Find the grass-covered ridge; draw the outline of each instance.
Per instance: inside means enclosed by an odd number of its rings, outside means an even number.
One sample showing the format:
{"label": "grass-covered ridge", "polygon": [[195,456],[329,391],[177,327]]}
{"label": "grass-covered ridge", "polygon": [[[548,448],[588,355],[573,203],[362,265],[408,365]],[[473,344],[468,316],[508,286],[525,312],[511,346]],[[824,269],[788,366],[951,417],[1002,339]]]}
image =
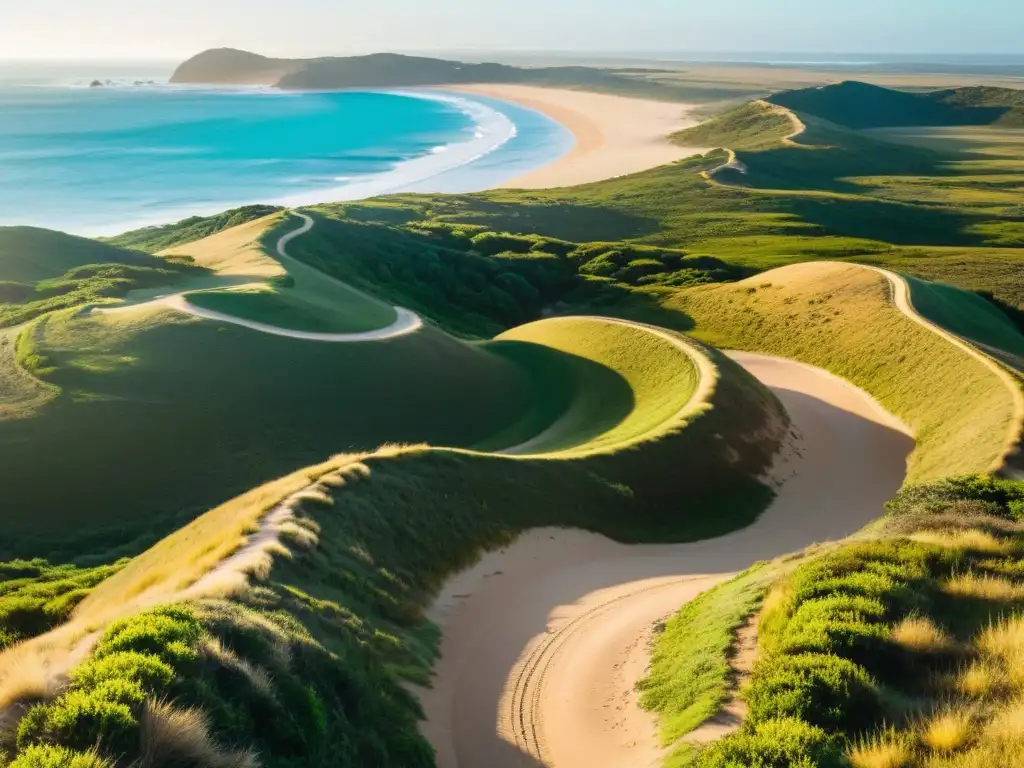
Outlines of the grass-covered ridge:
{"label": "grass-covered ridge", "polygon": [[[401,683],[427,681],[437,638],[424,617],[425,608],[445,578],[526,529],[546,525],[580,526],[629,541],[694,539],[721,533],[750,521],[765,506],[771,492],[754,479],[766,469],[788,426],[776,399],[724,356],[680,339],[676,354],[706,360],[717,372],[696,397],[673,403],[659,430],[636,429],[621,442],[555,456],[515,457],[427,447],[399,448],[331,460],[253,492],[195,521],[135,560],[85,598],[70,625],[91,626],[150,603],[172,600],[235,547],[264,514],[290,496],[295,521],[281,535],[293,555],[276,559],[266,581],[215,611],[202,604],[139,616],[111,625],[91,659],[71,673],[71,685],[20,722],[16,744],[21,760],[32,748],[86,749],[98,726],[123,750],[151,714],[154,702],[173,694],[175,708],[199,708],[199,723],[217,735],[218,747],[235,755],[258,749],[263,765],[313,765],[339,742],[348,745],[343,755],[332,751],[334,765],[431,765],[431,752],[416,730],[418,708]],[[239,702],[254,702],[253,695],[289,704],[290,718],[302,720],[298,747],[283,732],[231,714]],[[106,658],[119,653],[149,653],[162,665],[157,685],[134,670],[147,669],[136,655],[115,665]],[[641,366],[622,373],[644,399],[651,395],[636,383],[653,375]],[[579,344],[571,330],[587,320],[551,321],[566,328],[565,346]],[[252,633],[292,648],[290,654],[270,653]],[[609,333],[651,334],[646,328],[607,323]],[[208,672],[227,664],[243,676],[216,673],[210,686]],[[546,328],[542,342],[505,341],[501,344],[552,343],[553,332]],[[228,652],[206,652],[209,634]],[[83,712],[110,712],[99,723]]]}
{"label": "grass-covered ridge", "polygon": [[724,147],[734,150],[756,150],[776,145],[794,132],[794,120],[782,109],[765,101],[754,101],[715,117],[697,126],[674,133],[671,138],[678,145],[693,147]]}
{"label": "grass-covered ridge", "polygon": [[136,289],[168,285],[205,274],[187,259],[162,258],[62,233],[26,227],[0,227],[0,327],[14,326],[54,310],[111,300]]}
{"label": "grass-covered ridge", "polygon": [[924,92],[911,92],[896,90],[854,81],[847,81],[828,86],[781,92],[769,97],[770,101],[785,107],[817,116],[834,123],[856,129],[904,126],[996,125],[1011,127],[1024,127],[1024,92],[1010,88],[982,87],[965,87]]}
{"label": "grass-covered ridge", "polygon": [[673,293],[664,303],[685,313],[696,323],[692,333],[709,343],[792,358],[832,371],[869,392],[913,430],[918,444],[909,461],[908,482],[922,482],[965,472],[986,472],[1001,465],[1011,445],[1017,441],[1015,399],[1007,384],[984,365],[942,337],[908,318],[890,302],[891,289],[885,277],[868,268],[833,263],[789,266],[736,284]]}
{"label": "grass-covered ridge", "polygon": [[105,238],[104,242],[121,247],[144,251],[148,253],[157,253],[206,238],[225,230],[237,227],[246,223],[266,217],[282,210],[279,206],[259,205],[251,205],[227,211],[213,216],[195,216],[174,223],[135,230],[113,237]]}

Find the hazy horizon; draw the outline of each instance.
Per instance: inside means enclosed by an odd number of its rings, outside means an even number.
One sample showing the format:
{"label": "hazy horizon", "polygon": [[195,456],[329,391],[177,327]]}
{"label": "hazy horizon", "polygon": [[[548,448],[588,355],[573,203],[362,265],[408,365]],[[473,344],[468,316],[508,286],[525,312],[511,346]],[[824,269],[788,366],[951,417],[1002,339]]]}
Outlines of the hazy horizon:
{"label": "hazy horizon", "polygon": [[562,0],[558,5],[542,0],[501,0],[468,6],[459,0],[436,0],[427,7],[417,0],[379,0],[370,6],[326,0],[294,0],[286,10],[272,0],[226,0],[213,7],[205,0],[179,0],[173,8],[153,0],[54,0],[4,11],[0,35],[0,60],[131,60],[164,61],[181,59],[213,46],[241,48],[272,56],[348,55],[375,51],[529,53],[592,55],[602,53],[643,58],[670,55],[737,56],[750,53],[821,56],[832,50],[850,56],[1022,56],[1018,30],[1024,26],[1024,5],[1010,0],[956,0],[939,6],[927,0],[832,0],[827,5],[809,0],[778,0],[769,7],[755,0],[721,0],[715,3],[682,3],[676,0]]}

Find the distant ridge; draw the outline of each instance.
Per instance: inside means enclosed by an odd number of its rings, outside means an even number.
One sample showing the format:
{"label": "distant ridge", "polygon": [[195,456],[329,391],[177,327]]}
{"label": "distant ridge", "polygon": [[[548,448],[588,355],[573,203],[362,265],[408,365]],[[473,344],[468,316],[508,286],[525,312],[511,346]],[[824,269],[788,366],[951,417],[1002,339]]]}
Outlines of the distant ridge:
{"label": "distant ridge", "polygon": [[1024,127],[1024,91],[1010,88],[975,86],[918,93],[890,89],[857,81],[846,81],[832,85],[782,92],[769,97],[768,101],[801,113],[809,114],[848,128],[859,129],[906,126],[936,126],[997,125],[1005,127]]}
{"label": "distant ridge", "polygon": [[260,84],[294,90],[318,90],[421,86],[478,83],[515,83],[578,89],[666,100],[687,101],[699,95],[704,102],[733,95],[729,90],[664,84],[648,78],[631,76],[628,71],[579,66],[527,68],[495,63],[474,64],[444,59],[385,53],[346,57],[329,57],[306,59],[275,59],[236,49],[223,48],[204,51],[181,64],[172,75],[171,82],[185,84]]}

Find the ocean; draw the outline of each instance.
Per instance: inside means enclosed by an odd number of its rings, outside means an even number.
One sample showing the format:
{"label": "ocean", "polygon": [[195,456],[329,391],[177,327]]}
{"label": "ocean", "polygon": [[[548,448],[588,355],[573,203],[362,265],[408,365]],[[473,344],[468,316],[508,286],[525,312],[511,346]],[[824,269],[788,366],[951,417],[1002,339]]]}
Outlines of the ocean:
{"label": "ocean", "polygon": [[0,225],[36,225],[95,237],[253,203],[299,205],[360,199],[395,192],[473,192],[502,184],[554,160],[571,149],[574,137],[561,125],[536,112],[503,101],[438,91],[281,92],[268,88],[198,88],[167,85],[169,70],[158,65],[105,67],[65,64],[16,66],[0,64]]}

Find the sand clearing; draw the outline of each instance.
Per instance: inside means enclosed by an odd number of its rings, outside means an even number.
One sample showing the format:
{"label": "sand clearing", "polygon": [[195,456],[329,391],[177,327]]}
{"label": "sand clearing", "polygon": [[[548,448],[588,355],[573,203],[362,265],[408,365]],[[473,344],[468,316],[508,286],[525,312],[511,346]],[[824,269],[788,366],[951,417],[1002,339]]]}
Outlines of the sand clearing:
{"label": "sand clearing", "polygon": [[701,122],[692,115],[696,105],[645,100],[570,90],[506,84],[482,84],[445,87],[449,90],[473,93],[516,103],[545,114],[568,128],[576,136],[576,145],[570,152],[558,160],[512,181],[504,186],[518,188],[545,188],[577,185],[642,171],[708,151],[704,148],[687,148],[672,144],[667,138],[672,133],[695,125]]}
{"label": "sand clearing", "polygon": [[787,360],[737,353],[732,356],[774,390],[786,407],[801,438],[779,461],[773,474],[785,482],[774,505],[751,528],[709,541],[681,545],[625,546],[590,533],[552,529],[531,531],[507,549],[487,555],[477,566],[450,581],[434,605],[432,618],[445,629],[434,689],[420,692],[428,719],[422,730],[437,750],[440,768],[555,766],[559,768],[656,765],[663,754],[657,743],[655,718],[637,707],[634,684],[646,671],[652,627],[705,590],[754,563],[852,533],[880,514],[883,503],[900,488],[913,442],[900,423],[863,392],[828,373]]}

